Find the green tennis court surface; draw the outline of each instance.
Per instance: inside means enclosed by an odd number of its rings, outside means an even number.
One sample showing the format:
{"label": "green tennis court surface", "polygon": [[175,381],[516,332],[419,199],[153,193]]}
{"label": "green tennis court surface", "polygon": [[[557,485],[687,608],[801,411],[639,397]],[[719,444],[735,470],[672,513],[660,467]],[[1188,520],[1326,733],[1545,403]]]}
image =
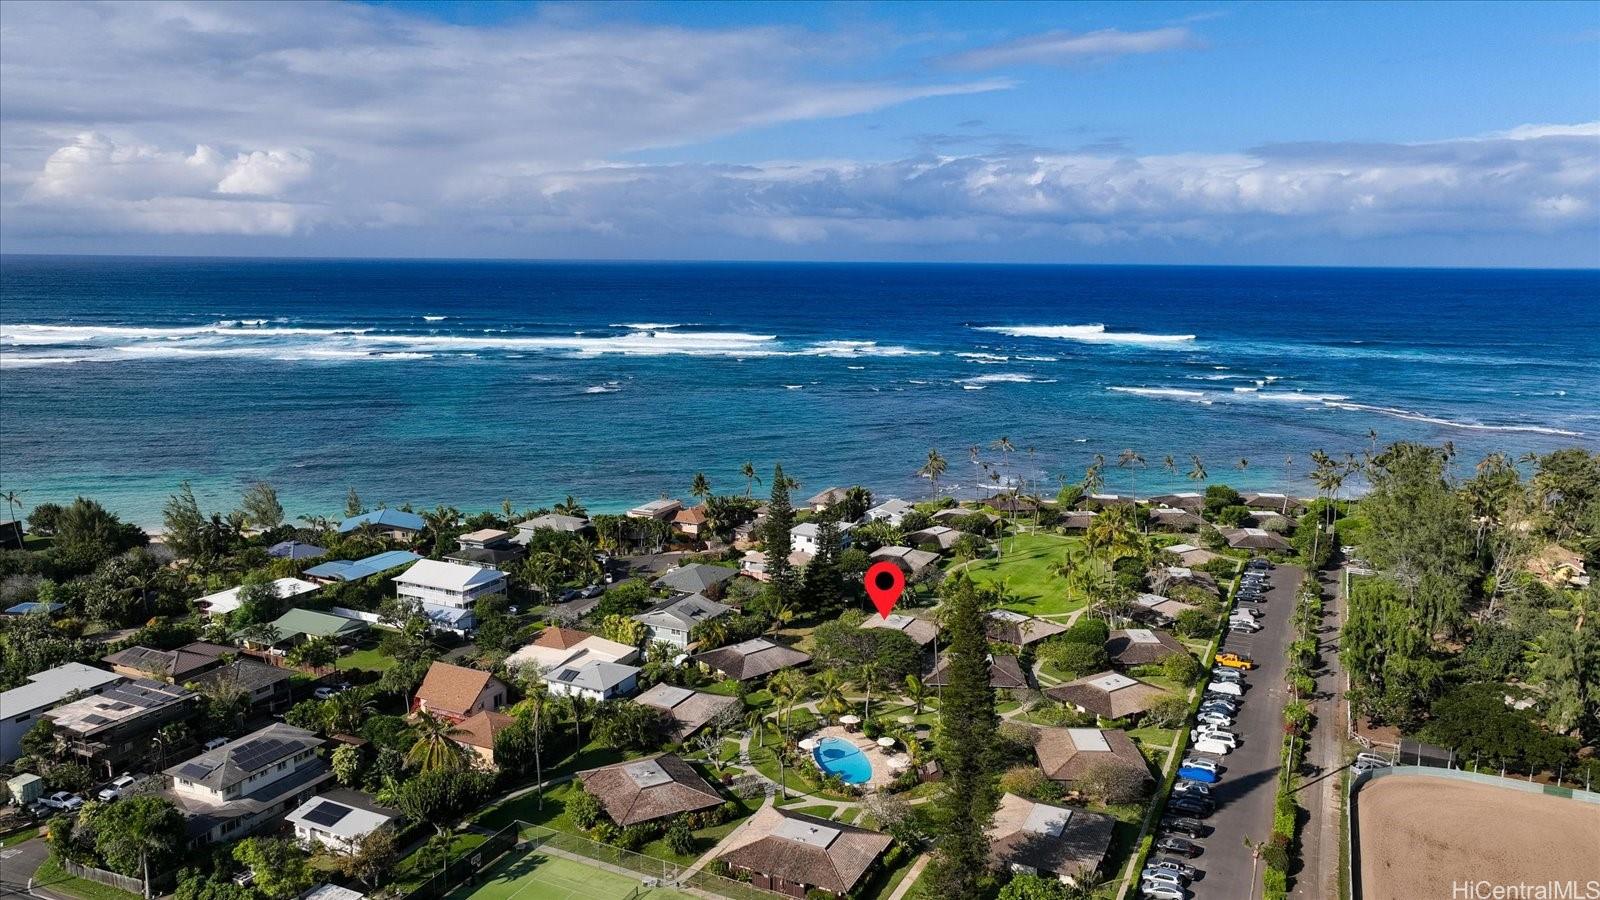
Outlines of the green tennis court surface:
{"label": "green tennis court surface", "polygon": [[640,900],[697,900],[681,892],[664,887],[646,888],[639,877],[630,877],[561,857],[549,856],[534,850],[518,857],[514,855],[492,867],[478,884],[459,887],[449,895],[448,900],[629,900],[636,897]]}

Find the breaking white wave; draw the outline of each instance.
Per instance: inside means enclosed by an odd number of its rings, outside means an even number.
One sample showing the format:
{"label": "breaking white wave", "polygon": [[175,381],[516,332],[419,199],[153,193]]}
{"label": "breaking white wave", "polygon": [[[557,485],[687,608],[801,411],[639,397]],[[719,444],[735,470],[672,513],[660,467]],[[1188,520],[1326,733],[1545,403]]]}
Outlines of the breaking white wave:
{"label": "breaking white wave", "polygon": [[1195,401],[1204,400],[1207,396],[1205,391],[1174,388],[1159,388],[1112,386],[1107,389],[1114,392],[1131,394],[1152,397],[1168,397]]}
{"label": "breaking white wave", "polygon": [[1021,383],[1030,384],[1034,383],[1043,384],[1056,383],[1056,379],[1039,378],[1025,373],[993,373],[960,380],[957,381],[965,386],[1004,383]]}
{"label": "breaking white wave", "polygon": [[955,356],[980,364],[990,364],[1006,362],[1010,360],[1009,356],[978,352],[957,352]]}
{"label": "breaking white wave", "polygon": [[864,370],[866,366],[853,365],[845,367],[849,370]]}
{"label": "breaking white wave", "polygon": [[1037,362],[1055,362],[1059,361],[1059,357],[1049,356],[1017,356],[1016,359],[1020,361]]}
{"label": "breaking white wave", "polygon": [[963,384],[962,386],[964,390],[980,391],[985,389],[985,385],[971,384]]}
{"label": "breaking white wave", "polygon": [[1327,404],[1331,408],[1372,413],[1451,428],[1486,431],[1534,433],[1570,437],[1582,436],[1583,432],[1536,425],[1494,425],[1454,421],[1409,410],[1330,400]]}
{"label": "breaking white wave", "polygon": [[1151,334],[1134,332],[1111,332],[1102,324],[1079,325],[979,326],[977,330],[1003,334],[1014,337],[1025,337],[1059,339],[1091,343],[1150,345],[1160,346],[1189,344],[1195,341],[1196,335]]}
{"label": "breaking white wave", "polygon": [[796,352],[799,355],[838,357],[882,356],[886,357],[938,355],[938,351],[919,350],[897,345],[881,345],[878,341],[864,340],[830,340],[815,342]]}
{"label": "breaking white wave", "polygon": [[789,390],[801,390],[804,386],[800,384],[786,384],[782,386]]}
{"label": "breaking white wave", "polygon": [[650,323],[611,323],[609,327],[645,330],[670,329],[682,327],[682,323]]}
{"label": "breaking white wave", "polygon": [[612,393],[620,391],[620,382],[608,382],[604,384],[587,387],[584,391],[585,394],[603,394]]}
{"label": "breaking white wave", "polygon": [[425,321],[430,322],[434,322],[445,321],[448,317],[444,315],[423,315],[421,318]]}
{"label": "breaking white wave", "polygon": [[1254,393],[1254,399],[1265,401],[1305,402],[1321,402],[1325,403],[1348,400],[1347,395],[1314,393],[1294,391],[1275,391],[1261,392]]}

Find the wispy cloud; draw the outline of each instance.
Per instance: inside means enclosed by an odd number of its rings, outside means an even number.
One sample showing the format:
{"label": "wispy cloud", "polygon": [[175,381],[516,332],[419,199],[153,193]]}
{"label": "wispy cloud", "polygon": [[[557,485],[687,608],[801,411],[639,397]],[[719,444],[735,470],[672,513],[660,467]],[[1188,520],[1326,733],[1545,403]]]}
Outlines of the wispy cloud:
{"label": "wispy cloud", "polygon": [[1201,46],[1201,41],[1188,29],[1181,26],[1139,31],[1106,29],[1084,33],[1053,31],[949,55],[940,60],[947,67],[971,70],[991,69],[1019,65],[1067,65],[1108,60],[1123,56],[1151,54]]}

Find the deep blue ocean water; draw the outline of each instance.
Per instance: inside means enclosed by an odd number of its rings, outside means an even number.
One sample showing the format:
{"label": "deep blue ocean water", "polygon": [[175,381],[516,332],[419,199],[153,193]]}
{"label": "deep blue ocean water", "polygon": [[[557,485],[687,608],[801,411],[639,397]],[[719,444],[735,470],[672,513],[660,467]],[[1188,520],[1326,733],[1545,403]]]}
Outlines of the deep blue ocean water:
{"label": "deep blue ocean water", "polygon": [[543,505],[572,492],[596,510],[623,508],[667,492],[683,497],[694,471],[705,470],[718,490],[743,490],[740,463],[752,459],[765,476],[777,460],[811,492],[836,483],[865,483],[883,495],[926,496],[930,485],[912,475],[932,446],[951,462],[942,487],[967,495],[987,486],[967,450],[1005,435],[1017,446],[1009,473],[1032,479],[1079,478],[1094,455],[1138,449],[1149,468],[1106,471],[1108,489],[1183,489],[1193,453],[1217,480],[1247,487],[1302,483],[1311,449],[1340,453],[1402,438],[1455,443],[1468,465],[1484,453],[1600,445],[1600,273],[1566,271],[267,260],[8,256],[0,260],[0,487],[21,491],[27,504],[90,494],[141,524],[159,523],[159,503],[185,478],[209,504],[230,509],[241,486],[259,478],[276,484],[290,513],[336,513],[350,485],[370,504]]}

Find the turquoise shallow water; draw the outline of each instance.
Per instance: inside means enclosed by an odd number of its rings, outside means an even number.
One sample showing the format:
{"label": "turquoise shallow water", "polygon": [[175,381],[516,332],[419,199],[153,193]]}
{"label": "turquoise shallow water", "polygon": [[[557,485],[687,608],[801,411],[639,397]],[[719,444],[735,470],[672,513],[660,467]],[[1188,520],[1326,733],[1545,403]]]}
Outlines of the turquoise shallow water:
{"label": "turquoise shallow water", "polygon": [[1468,463],[1493,448],[1515,453],[1573,444],[1600,448],[1600,276],[1593,272],[890,265],[602,264],[19,257],[0,257],[0,484],[32,503],[94,494],[138,523],[157,524],[161,501],[186,477],[208,505],[231,507],[242,485],[261,477],[277,485],[291,514],[336,512],[351,485],[371,504],[541,505],[574,493],[596,510],[624,508],[666,492],[682,495],[698,469],[721,491],[746,489],[739,465],[780,462],[809,489],[860,481],[882,494],[925,496],[931,485],[912,476],[931,446],[951,461],[942,488],[966,495],[993,488],[967,450],[1007,435],[1019,450],[1000,461],[1007,476],[1046,482],[1079,477],[1094,455],[1138,449],[1147,467],[1106,470],[1108,489],[1145,491],[1185,487],[1190,454],[1201,456],[1214,479],[1249,487],[1303,482],[1309,450],[1358,451],[1377,438],[1453,441]]}
{"label": "turquoise shallow water", "polygon": [[872,772],[870,762],[860,749],[848,741],[834,737],[822,738],[813,752],[818,765],[828,774],[837,775],[848,784],[861,784],[870,780]]}

